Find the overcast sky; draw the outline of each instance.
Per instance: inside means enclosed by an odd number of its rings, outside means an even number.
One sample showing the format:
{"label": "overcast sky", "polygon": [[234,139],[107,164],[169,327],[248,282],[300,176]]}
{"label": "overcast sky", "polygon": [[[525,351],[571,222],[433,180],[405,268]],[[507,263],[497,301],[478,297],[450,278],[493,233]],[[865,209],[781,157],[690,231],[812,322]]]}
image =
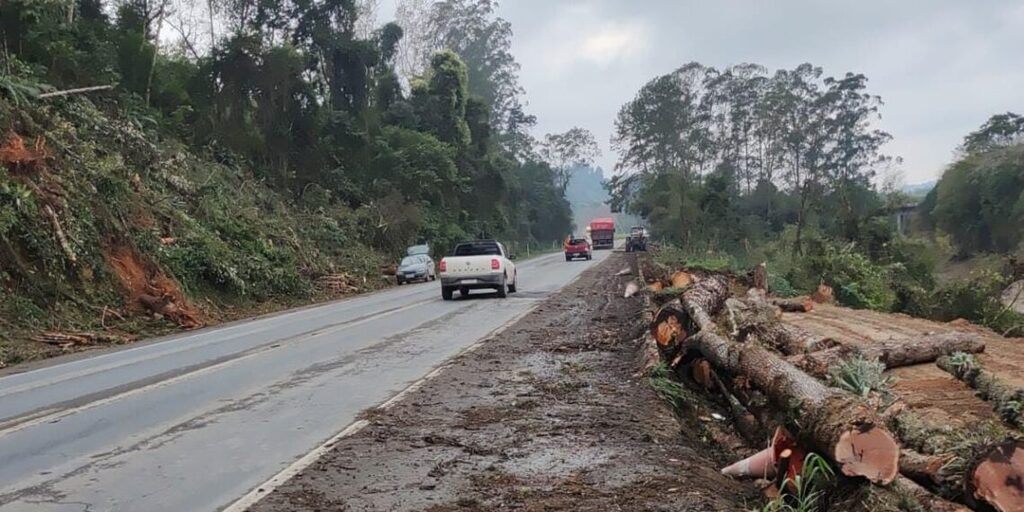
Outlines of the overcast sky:
{"label": "overcast sky", "polygon": [[[997,112],[1024,112],[1024,1],[970,0],[862,0],[855,2],[798,1],[598,0],[503,0],[498,14],[513,23],[513,53],[522,66],[521,81],[527,93],[529,111],[538,117],[537,136],[578,126],[593,130],[604,150],[600,163],[609,173],[617,158],[608,145],[616,112],[650,79],[692,61],[721,68],[743,62],[762,64],[772,70],[808,62],[823,67],[827,75],[840,76],[848,71],[864,73],[869,79],[869,93],[880,95],[884,102],[880,127],[895,137],[886,152],[904,159],[903,170],[908,184],[937,178],[963,136]],[[393,0],[384,3],[381,22],[392,17]]]}

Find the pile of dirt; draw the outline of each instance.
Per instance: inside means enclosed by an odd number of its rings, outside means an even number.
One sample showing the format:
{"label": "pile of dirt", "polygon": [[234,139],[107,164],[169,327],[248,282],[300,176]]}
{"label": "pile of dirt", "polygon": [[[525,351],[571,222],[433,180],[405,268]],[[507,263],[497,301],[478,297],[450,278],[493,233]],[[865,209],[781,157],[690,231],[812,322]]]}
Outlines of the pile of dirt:
{"label": "pile of dirt", "polygon": [[122,246],[108,249],[105,253],[106,259],[124,290],[126,295],[126,303],[140,309],[165,317],[186,329],[197,328],[203,325],[201,313],[187,300],[176,281],[167,276],[159,267],[141,256],[135,250]]}
{"label": "pile of dirt", "polygon": [[721,476],[717,469],[736,456],[710,443],[695,417],[681,425],[672,410],[653,391],[647,378],[637,376],[640,299],[622,299],[622,286],[629,277],[617,277],[614,272],[627,264],[625,255],[612,254],[609,261],[590,270],[505,331],[453,360],[450,367],[388,409],[375,409],[364,416],[371,424],[359,432],[338,442],[329,453],[258,503],[253,511],[372,510],[580,510],[742,510],[759,501],[752,487]]}

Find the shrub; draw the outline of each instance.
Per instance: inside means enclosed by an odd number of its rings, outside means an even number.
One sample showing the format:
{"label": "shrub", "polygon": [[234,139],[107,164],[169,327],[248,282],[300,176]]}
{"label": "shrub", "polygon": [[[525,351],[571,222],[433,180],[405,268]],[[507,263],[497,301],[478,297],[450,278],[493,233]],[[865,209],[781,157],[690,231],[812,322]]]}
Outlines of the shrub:
{"label": "shrub", "polygon": [[835,290],[837,299],[840,303],[853,307],[885,311],[891,310],[896,301],[896,294],[890,286],[890,274],[887,268],[873,262],[866,256],[856,251],[852,245],[838,246],[833,243],[821,243],[803,262],[812,277],[818,277]]}

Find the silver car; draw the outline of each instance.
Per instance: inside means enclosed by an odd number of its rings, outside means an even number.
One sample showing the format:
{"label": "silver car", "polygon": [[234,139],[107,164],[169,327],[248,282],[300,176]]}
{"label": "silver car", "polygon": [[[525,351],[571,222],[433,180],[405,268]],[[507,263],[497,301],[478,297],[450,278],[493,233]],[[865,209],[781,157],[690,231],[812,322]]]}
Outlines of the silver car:
{"label": "silver car", "polygon": [[403,258],[397,270],[396,275],[398,285],[417,280],[429,281],[436,279],[436,273],[434,261],[426,254],[410,255]]}

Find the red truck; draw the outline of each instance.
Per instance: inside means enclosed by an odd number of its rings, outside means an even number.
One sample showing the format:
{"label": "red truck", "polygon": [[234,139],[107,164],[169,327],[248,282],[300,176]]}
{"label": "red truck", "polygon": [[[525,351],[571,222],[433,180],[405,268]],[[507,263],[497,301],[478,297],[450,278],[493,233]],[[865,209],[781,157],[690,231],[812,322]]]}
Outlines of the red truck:
{"label": "red truck", "polygon": [[615,226],[613,218],[601,218],[593,220],[590,224],[590,237],[592,241],[592,245],[594,249],[612,248],[614,245]]}

